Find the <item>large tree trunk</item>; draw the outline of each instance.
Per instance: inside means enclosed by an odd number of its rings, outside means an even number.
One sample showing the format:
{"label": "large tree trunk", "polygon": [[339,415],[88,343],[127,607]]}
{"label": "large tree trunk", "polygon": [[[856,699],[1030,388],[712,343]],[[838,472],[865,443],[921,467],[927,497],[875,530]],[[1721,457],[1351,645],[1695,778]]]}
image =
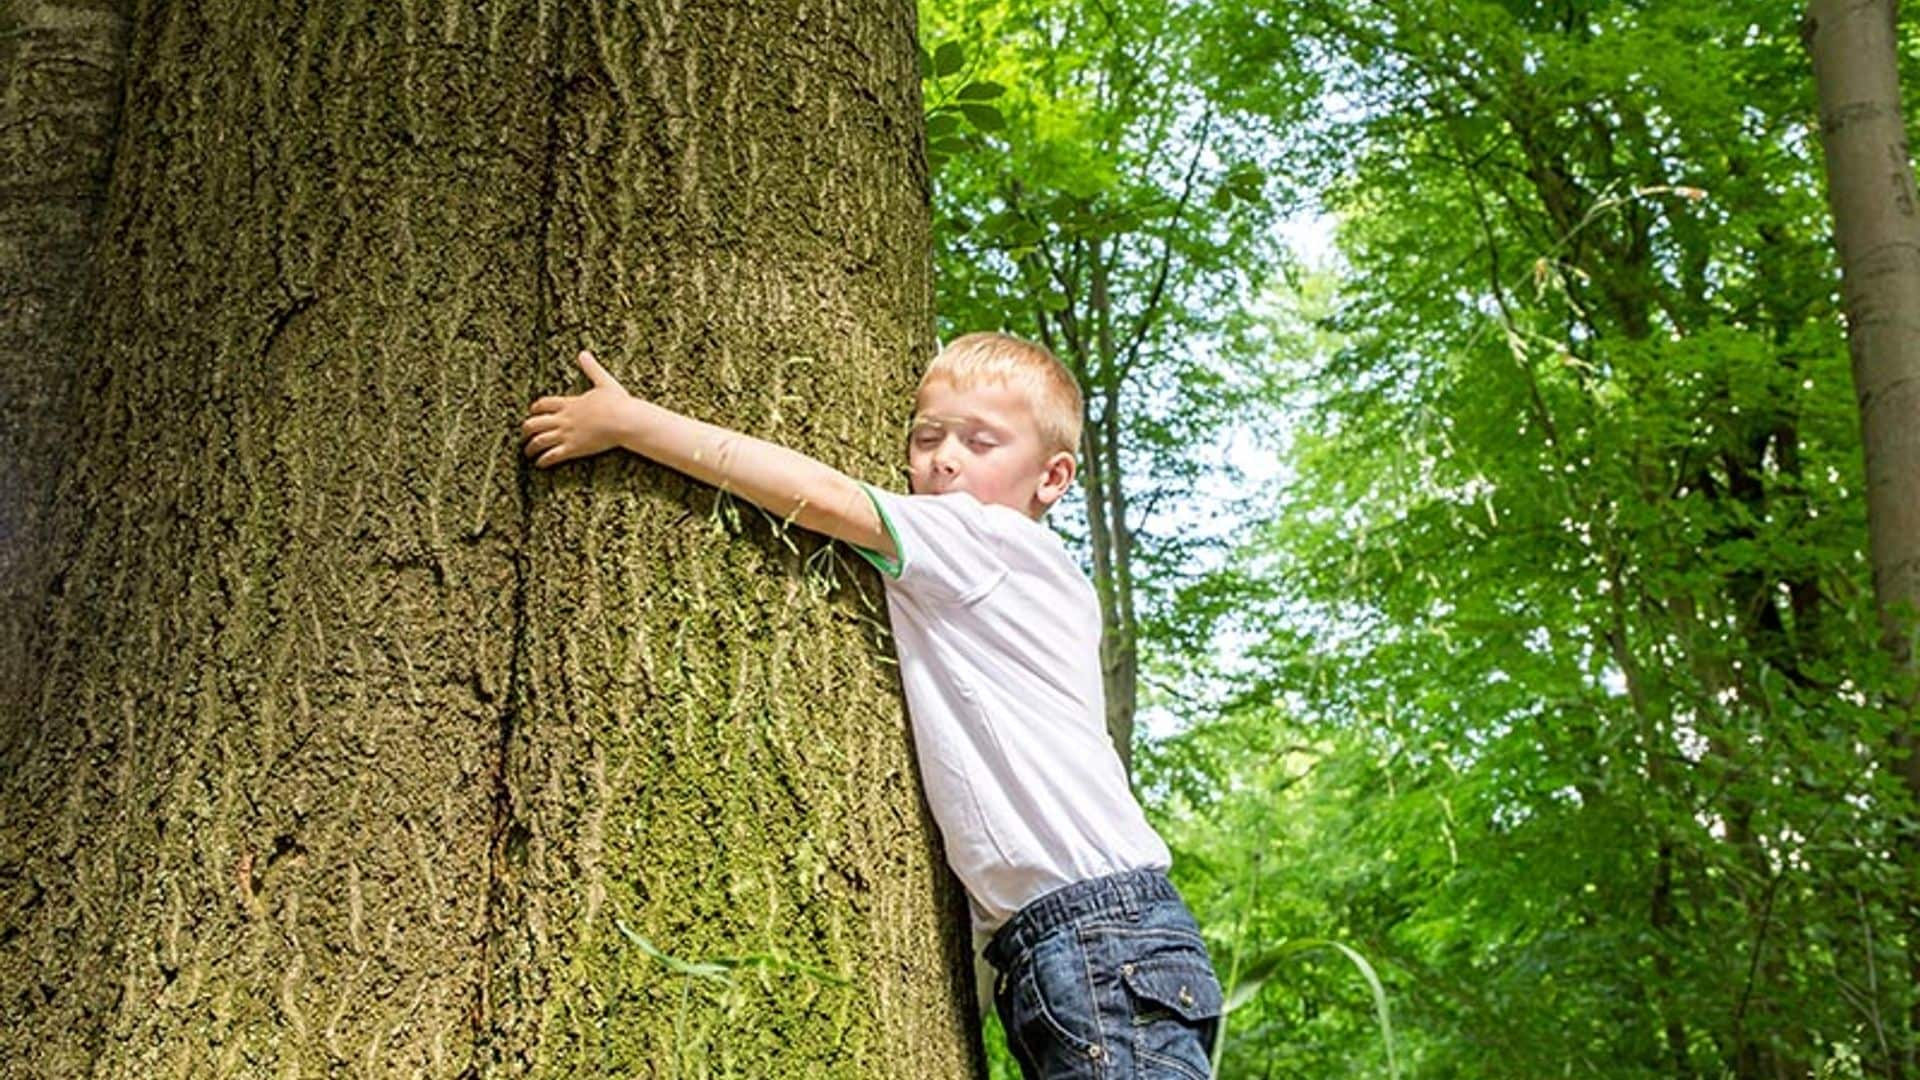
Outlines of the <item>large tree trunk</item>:
{"label": "large tree trunk", "polygon": [[[1900,108],[1893,0],[1811,0],[1803,29],[1817,84],[1829,193],[1842,272],[1850,354],[1863,428],[1871,557],[1883,640],[1905,684],[1895,701],[1898,767],[1909,792],[1920,800],[1920,754],[1914,731],[1917,613],[1920,609],[1920,220],[1910,155]],[[1909,973],[1920,986],[1920,894],[1910,884],[1908,922]],[[1920,885],[1920,844],[1911,836],[1904,847],[1910,880]],[[1909,1019],[1911,1033],[1920,1032],[1920,1002]]]}
{"label": "large tree trunk", "polygon": [[[717,2],[663,11],[608,5],[144,5],[134,18],[122,131],[90,282],[90,331],[71,373],[84,408],[52,503],[47,665],[35,706],[0,739],[0,1059],[30,1075],[963,1075],[978,1068],[961,905],[929,832],[870,577],[743,508],[736,528],[713,494],[627,456],[533,474],[518,456],[518,424],[533,397],[579,389],[570,357],[590,345],[633,391],[800,447],[855,472],[884,477],[931,333],[928,240],[911,4],[871,2],[748,8]],[[717,963],[730,981],[690,974],[650,953]]]}
{"label": "large tree trunk", "polygon": [[42,608],[51,567],[44,551],[47,504],[59,469],[72,447],[74,369],[84,361],[84,316],[88,258],[104,200],[126,47],[126,21],[117,0],[56,4],[25,0],[0,0],[0,160],[10,164],[0,187],[0,596],[0,761],[39,680]]}

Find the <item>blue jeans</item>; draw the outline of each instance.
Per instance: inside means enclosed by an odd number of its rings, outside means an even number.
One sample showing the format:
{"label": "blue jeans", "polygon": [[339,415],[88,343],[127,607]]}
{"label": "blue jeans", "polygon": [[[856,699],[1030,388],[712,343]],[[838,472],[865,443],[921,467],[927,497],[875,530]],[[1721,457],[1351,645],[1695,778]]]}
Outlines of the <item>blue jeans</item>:
{"label": "blue jeans", "polygon": [[1162,870],[1147,868],[1088,880],[1051,892],[1021,909],[989,942],[985,956],[997,972],[995,1006],[1013,1054],[1028,1080],[1115,1080],[1150,1077],[1209,1080],[1211,1048],[1219,1028],[1224,997],[1193,916]]}

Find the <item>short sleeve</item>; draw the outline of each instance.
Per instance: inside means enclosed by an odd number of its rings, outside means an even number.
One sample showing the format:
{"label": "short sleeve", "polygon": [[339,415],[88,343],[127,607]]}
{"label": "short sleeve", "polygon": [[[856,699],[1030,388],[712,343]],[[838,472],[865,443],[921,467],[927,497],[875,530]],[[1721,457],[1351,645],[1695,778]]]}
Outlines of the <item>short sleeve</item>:
{"label": "short sleeve", "polygon": [[951,603],[968,604],[984,596],[1006,577],[1008,570],[985,507],[969,494],[960,492],[938,495],[901,495],[862,484],[897,550],[895,559],[855,545],[857,551],[908,594]]}

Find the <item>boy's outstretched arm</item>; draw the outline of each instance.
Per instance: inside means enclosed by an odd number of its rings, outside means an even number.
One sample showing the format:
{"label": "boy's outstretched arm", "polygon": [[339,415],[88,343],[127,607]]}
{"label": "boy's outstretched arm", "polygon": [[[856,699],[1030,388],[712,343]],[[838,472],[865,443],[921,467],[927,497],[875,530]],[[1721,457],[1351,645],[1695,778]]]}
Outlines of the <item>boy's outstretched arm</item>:
{"label": "boy's outstretched arm", "polygon": [[520,425],[526,438],[524,453],[541,469],[619,446],[746,499],[787,521],[894,559],[898,554],[869,497],[852,478],[808,456],[770,442],[687,417],[630,394],[585,350],[577,361],[594,386],[583,395],[541,398],[532,404],[530,416]]}

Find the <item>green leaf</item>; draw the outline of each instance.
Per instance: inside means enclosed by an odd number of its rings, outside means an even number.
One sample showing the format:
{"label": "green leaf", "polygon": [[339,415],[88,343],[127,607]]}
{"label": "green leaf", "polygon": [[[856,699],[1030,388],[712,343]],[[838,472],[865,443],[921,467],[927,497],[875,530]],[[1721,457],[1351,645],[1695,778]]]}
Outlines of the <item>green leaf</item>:
{"label": "green leaf", "polygon": [[992,106],[972,103],[966,103],[959,106],[969,121],[978,129],[984,132],[996,131],[1005,127],[1005,121],[1000,111]]}
{"label": "green leaf", "polygon": [[1037,245],[1046,235],[1045,230],[1030,221],[1020,220],[1006,231],[1006,238],[1012,245],[1022,247]]}
{"label": "green leaf", "polygon": [[926,133],[929,140],[935,139],[956,133],[962,124],[960,118],[951,112],[943,111],[929,117],[926,126]]}
{"label": "green leaf", "polygon": [[959,101],[982,101],[994,99],[1004,94],[1006,90],[1005,86],[989,81],[975,81],[963,86],[956,94]]}
{"label": "green leaf", "polygon": [[773,954],[759,953],[730,958],[728,962],[736,966],[745,967],[751,966],[768,967],[808,977],[820,982],[841,986],[851,985],[849,979],[818,967]]}
{"label": "green leaf", "polygon": [[663,952],[628,926],[623,920],[616,918],[615,925],[622,935],[639,947],[645,954],[680,974],[733,985],[730,972],[743,967],[770,968],[789,972],[834,985],[848,985],[849,979],[819,967],[772,953],[754,953],[699,963],[684,961]]}
{"label": "green leaf", "polygon": [[958,42],[950,41],[939,46],[933,56],[932,63],[934,77],[943,78],[958,72],[964,63],[965,58],[964,47]]}
{"label": "green leaf", "polygon": [[965,139],[955,136],[948,136],[935,140],[929,140],[927,148],[929,155],[955,156],[964,151],[967,147]]}
{"label": "green leaf", "polygon": [[1385,1044],[1389,1076],[1398,1077],[1389,1009],[1384,987],[1370,963],[1361,954],[1339,941],[1320,938],[1304,938],[1289,941],[1262,954],[1253,961],[1228,993],[1223,1013],[1228,1014],[1249,1002],[1286,961],[1297,954],[1319,949],[1332,949],[1342,954],[1355,966],[1369,987],[1373,999],[1377,1021]]}
{"label": "green leaf", "polygon": [[1022,222],[1020,216],[1012,211],[1002,210],[991,214],[980,222],[979,228],[985,233],[997,239],[1003,234],[1008,232],[1017,224]]}
{"label": "green leaf", "polygon": [[728,974],[729,966],[719,963],[696,963],[680,960],[661,951],[645,938],[626,925],[623,920],[615,919],[616,927],[625,937],[637,945],[645,954],[680,974],[732,985],[732,981]]}
{"label": "green leaf", "polygon": [[1247,161],[1237,162],[1229,168],[1226,178],[1227,183],[1234,186],[1250,186],[1257,189],[1265,182],[1265,173],[1258,165]]}

